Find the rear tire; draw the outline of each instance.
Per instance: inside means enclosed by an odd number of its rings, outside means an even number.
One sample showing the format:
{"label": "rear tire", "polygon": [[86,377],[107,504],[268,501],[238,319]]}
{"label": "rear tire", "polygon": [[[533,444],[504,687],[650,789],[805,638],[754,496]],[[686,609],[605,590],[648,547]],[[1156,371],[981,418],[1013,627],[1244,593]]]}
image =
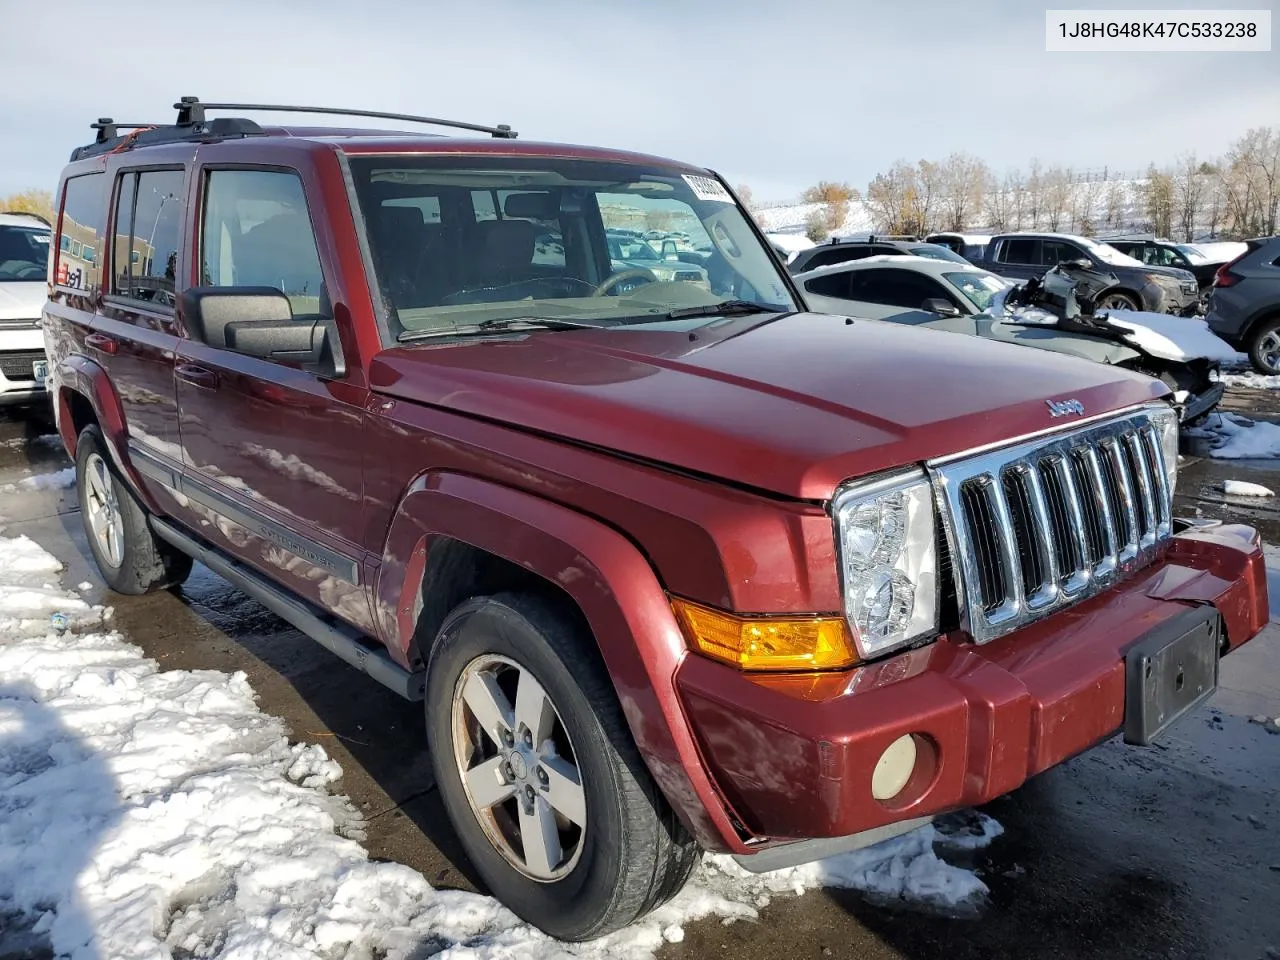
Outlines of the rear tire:
{"label": "rear tire", "polygon": [[96,426],[87,426],[79,436],[76,449],[76,472],[79,501],[89,546],[99,570],[108,587],[119,594],[140,595],[182,583],[192,570],[192,559],[154,536],[148,523],[146,511],[119,475],[109,456],[100,429]]}
{"label": "rear tire", "polygon": [[1248,351],[1251,363],[1255,370],[1261,374],[1274,376],[1280,374],[1280,317],[1273,317],[1261,322],[1250,336]]}
{"label": "rear tire", "polygon": [[[574,611],[538,594],[510,593],[465,601],[446,618],[429,659],[426,701],[427,732],[434,770],[444,803],[466,853],[493,894],[519,916],[561,940],[580,941],[599,937],[629,924],[678,893],[696,866],[701,852],[662,797],[639,756],[598,649]],[[529,714],[520,691],[538,691],[550,708],[534,711],[541,733],[526,739]],[[565,803],[557,770],[572,770],[581,789]],[[547,770],[557,777],[548,787]],[[484,713],[503,722],[481,720]]]}

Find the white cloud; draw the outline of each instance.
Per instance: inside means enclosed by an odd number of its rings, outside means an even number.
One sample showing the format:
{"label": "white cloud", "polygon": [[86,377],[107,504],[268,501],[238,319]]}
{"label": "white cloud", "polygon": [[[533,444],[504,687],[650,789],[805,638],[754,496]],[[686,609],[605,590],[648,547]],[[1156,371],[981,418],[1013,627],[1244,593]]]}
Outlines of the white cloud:
{"label": "white cloud", "polygon": [[787,6],[761,2],[649,0],[641,6],[616,2],[491,0],[484,4],[420,4],[379,0],[360,5],[233,0],[114,5],[75,0],[52,5],[26,0],[0,0],[6,32],[32,41],[7,45],[0,71],[0,192],[54,183],[70,148],[89,139],[88,122],[105,113],[122,120],[167,120],[176,96],[342,105],[514,124],[524,137],[624,147],[702,163],[754,186],[757,198],[785,197],[818,178],[846,179],[859,186],[897,158],[940,157],[959,148],[981,155],[996,168],[1025,164],[1031,156],[1078,166],[1133,169],[1188,149],[1215,155],[1247,128],[1280,116],[1280,61],[1272,54],[1046,54],[1042,8],[1001,0],[967,4],[928,0],[909,9],[819,0]]}

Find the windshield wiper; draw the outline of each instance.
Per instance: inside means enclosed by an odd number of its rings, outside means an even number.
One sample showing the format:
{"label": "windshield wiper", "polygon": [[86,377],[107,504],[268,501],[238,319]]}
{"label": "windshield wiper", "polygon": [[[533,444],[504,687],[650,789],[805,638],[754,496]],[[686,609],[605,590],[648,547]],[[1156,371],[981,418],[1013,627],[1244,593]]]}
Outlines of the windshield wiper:
{"label": "windshield wiper", "polygon": [[781,305],[761,303],[753,301],[732,299],[715,304],[677,308],[665,314],[665,318],[670,320],[708,316],[720,316],[743,315],[759,313],[780,313],[787,312],[787,308]]}
{"label": "windshield wiper", "polygon": [[472,336],[485,333],[527,329],[561,330],[584,329],[599,329],[602,324],[543,317],[525,316],[524,317],[492,318],[476,323],[421,330],[405,330],[398,335],[397,340],[401,342],[450,336]]}

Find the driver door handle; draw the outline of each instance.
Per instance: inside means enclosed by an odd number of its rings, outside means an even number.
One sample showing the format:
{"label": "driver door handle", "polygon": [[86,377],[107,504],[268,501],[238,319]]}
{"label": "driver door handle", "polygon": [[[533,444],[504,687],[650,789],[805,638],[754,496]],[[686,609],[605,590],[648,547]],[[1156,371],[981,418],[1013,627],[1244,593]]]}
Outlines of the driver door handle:
{"label": "driver door handle", "polygon": [[218,375],[213,371],[198,365],[189,363],[179,363],[174,370],[178,379],[197,387],[213,390],[218,386]]}

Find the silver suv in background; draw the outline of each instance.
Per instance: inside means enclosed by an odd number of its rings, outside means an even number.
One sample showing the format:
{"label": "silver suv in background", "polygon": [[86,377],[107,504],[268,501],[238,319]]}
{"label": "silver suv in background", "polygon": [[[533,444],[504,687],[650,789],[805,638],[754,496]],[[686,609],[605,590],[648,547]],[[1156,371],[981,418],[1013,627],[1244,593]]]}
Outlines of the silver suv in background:
{"label": "silver suv in background", "polygon": [[1207,323],[1217,335],[1248,355],[1256,371],[1270,375],[1280,374],[1280,236],[1248,240],[1245,253],[1218,269],[1208,304]]}
{"label": "silver suv in background", "polygon": [[0,406],[29,403],[44,399],[47,364],[40,319],[47,295],[50,225],[34,214],[0,214]]}
{"label": "silver suv in background", "polygon": [[1199,302],[1199,289],[1195,276],[1189,271],[1169,267],[1151,266],[1124,254],[1107,244],[1070,234],[1025,232],[1000,235],[993,238],[986,249],[986,257],[976,265],[1014,280],[1023,281],[1040,276],[1058,264],[1081,260],[1088,261],[1090,268],[1115,275],[1119,285],[1099,296],[1098,309],[1143,311],[1179,315],[1195,315]]}

